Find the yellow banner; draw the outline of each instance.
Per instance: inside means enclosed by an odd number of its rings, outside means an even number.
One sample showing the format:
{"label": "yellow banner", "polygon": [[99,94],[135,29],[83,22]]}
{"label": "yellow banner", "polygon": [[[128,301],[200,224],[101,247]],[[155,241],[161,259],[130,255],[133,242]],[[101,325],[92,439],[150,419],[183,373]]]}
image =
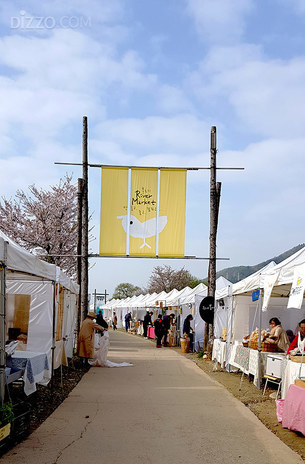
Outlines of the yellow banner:
{"label": "yellow banner", "polygon": [[99,254],[102,256],[126,256],[126,242],[127,220],[128,186],[128,168],[112,168],[104,167],[102,170],[101,208],[100,239],[100,249]]}
{"label": "yellow banner", "polygon": [[132,168],[131,173],[130,213],[129,244],[129,256],[156,256],[156,225],[157,207],[158,173],[158,169],[140,168]]}
{"label": "yellow banner", "polygon": [[161,169],[160,176],[160,196],[159,219],[160,226],[166,217],[167,219],[167,225],[162,231],[160,227],[159,228],[158,256],[167,256],[180,257],[184,256],[185,228],[185,213],[186,191],[186,170],[184,169],[179,170]]}

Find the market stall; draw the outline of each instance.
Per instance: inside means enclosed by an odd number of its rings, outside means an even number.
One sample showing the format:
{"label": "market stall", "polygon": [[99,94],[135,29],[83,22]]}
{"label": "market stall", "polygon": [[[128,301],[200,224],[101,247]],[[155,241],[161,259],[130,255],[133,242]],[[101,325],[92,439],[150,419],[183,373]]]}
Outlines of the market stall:
{"label": "market stall", "polygon": [[[0,334],[3,345],[5,340],[15,340],[19,338],[20,343],[18,347],[25,353],[32,352],[43,353],[47,358],[50,371],[61,365],[67,354],[72,356],[74,332],[76,317],[78,288],[64,272],[56,266],[43,261],[16,244],[0,231],[0,274],[1,296]],[[1,351],[1,358],[4,359],[4,351]],[[1,398],[3,394],[3,382],[1,391]]]}

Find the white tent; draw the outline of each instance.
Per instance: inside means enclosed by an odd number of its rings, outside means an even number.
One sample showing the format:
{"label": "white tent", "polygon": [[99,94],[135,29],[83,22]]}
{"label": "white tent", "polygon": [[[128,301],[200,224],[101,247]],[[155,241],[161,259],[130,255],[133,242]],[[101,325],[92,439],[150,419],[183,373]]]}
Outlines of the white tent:
{"label": "white tent", "polygon": [[[49,359],[49,364],[56,368],[62,363],[62,358],[66,356],[72,357],[74,331],[76,319],[78,287],[64,272],[55,265],[45,262],[22,248],[0,231],[0,261],[4,266],[1,272],[1,294],[6,293],[7,297],[2,302],[2,314],[5,314],[7,309],[6,327],[2,327],[1,335],[4,340],[11,334],[18,335],[18,330],[27,335],[27,343],[25,348],[29,350],[46,353]],[[52,359],[52,350],[55,354]]]}

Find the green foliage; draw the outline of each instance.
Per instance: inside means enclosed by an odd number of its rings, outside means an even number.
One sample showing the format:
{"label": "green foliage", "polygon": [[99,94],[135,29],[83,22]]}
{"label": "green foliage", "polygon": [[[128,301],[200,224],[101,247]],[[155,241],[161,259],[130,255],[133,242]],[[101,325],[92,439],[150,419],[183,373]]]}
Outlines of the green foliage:
{"label": "green foliage", "polygon": [[2,427],[11,422],[14,420],[14,416],[11,402],[3,403],[3,404],[4,405],[0,406],[0,427]]}
{"label": "green foliage", "polygon": [[141,294],[141,288],[137,286],[135,286],[129,283],[122,283],[118,285],[117,285],[114,291],[112,298],[120,299],[124,299],[128,297],[131,297],[135,295],[137,296]]}
{"label": "green foliage", "polygon": [[202,349],[197,355],[198,358],[202,358],[204,356],[204,352]]}

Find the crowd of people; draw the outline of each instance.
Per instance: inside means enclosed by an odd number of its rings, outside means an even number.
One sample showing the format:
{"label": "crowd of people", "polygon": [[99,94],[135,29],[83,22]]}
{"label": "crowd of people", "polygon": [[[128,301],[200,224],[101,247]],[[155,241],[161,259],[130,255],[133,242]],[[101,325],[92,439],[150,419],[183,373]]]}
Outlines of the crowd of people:
{"label": "crowd of people", "polygon": [[[103,366],[107,365],[106,359],[109,345],[108,324],[105,320],[101,311],[99,313],[89,312],[82,324],[79,335],[78,342],[78,355],[87,363],[97,366]],[[292,355],[305,351],[305,319],[301,320],[299,324],[299,330],[296,336],[285,331],[277,317],[274,317],[269,320],[270,330],[265,336],[263,341],[277,344],[277,350]],[[153,326],[155,331],[156,347],[160,348],[170,345],[169,333],[176,333],[176,319],[174,313],[167,315],[158,314],[156,319],[152,321],[153,312],[148,310],[143,320],[143,335],[144,339],[148,338],[148,328]],[[194,331],[191,325],[193,318],[191,313],[183,320],[183,327],[181,335],[186,339],[186,351],[193,350],[193,337]],[[125,329],[127,333],[129,330],[132,318],[130,311],[125,317]],[[117,317],[114,311],[111,323],[113,330],[117,330]]]}

